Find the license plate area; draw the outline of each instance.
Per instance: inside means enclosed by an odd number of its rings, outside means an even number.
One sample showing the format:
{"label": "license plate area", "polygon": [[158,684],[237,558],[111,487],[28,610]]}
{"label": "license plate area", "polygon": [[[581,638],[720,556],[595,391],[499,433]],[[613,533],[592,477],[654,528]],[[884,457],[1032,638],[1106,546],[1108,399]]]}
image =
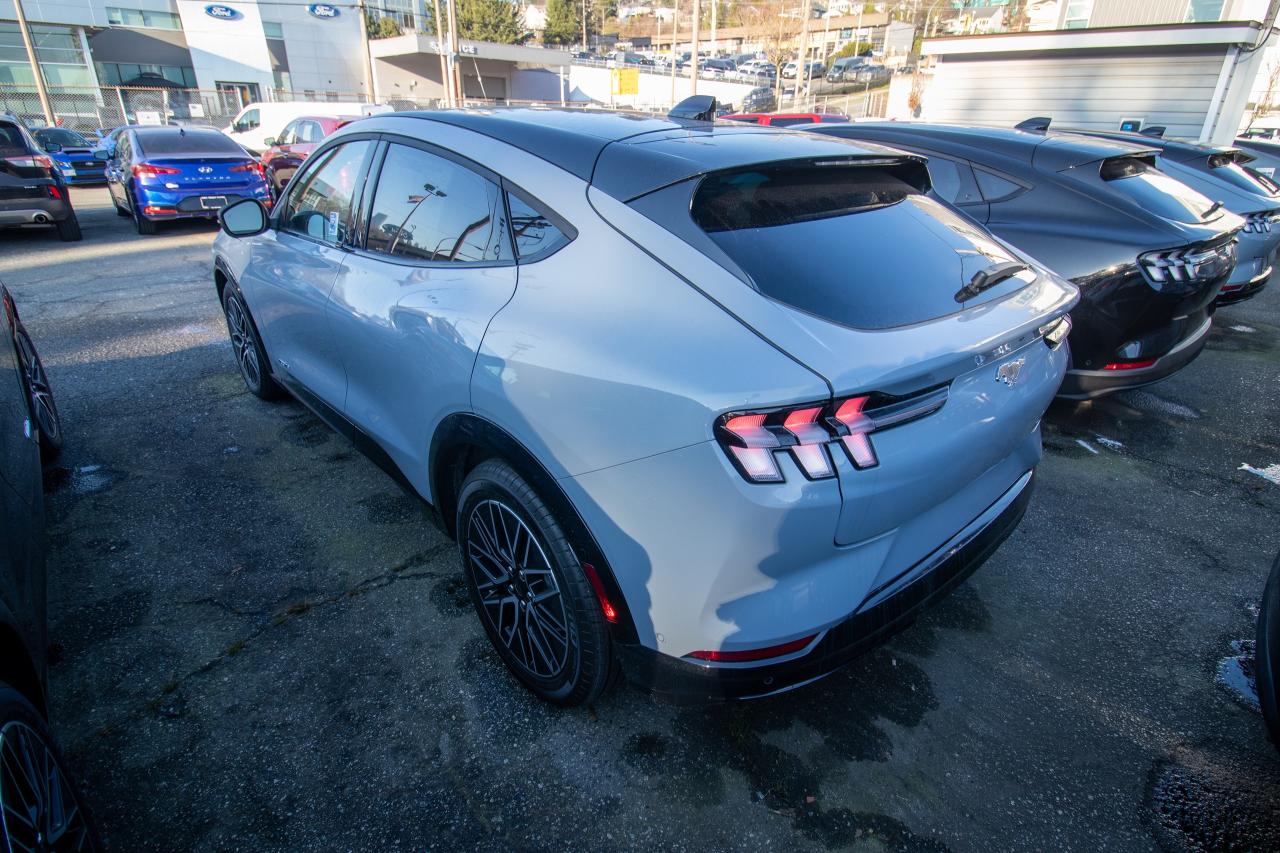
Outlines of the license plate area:
{"label": "license plate area", "polygon": [[217,210],[226,206],[226,196],[206,196],[200,198],[200,204],[203,209],[210,210]]}

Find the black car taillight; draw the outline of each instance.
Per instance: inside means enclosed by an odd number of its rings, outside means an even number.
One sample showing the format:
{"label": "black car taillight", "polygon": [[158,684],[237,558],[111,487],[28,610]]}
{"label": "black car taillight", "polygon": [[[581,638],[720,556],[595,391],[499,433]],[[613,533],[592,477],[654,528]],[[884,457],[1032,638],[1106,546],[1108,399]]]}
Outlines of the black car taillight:
{"label": "black car taillight", "polygon": [[1163,290],[1166,284],[1203,284],[1229,274],[1236,264],[1236,241],[1232,239],[1215,245],[1196,245],[1147,253],[1139,256],[1139,264],[1157,290]]}
{"label": "black car taillight", "polygon": [[1242,233],[1271,233],[1275,225],[1280,222],[1280,210],[1267,210],[1247,214],[1245,226],[1241,229]]}
{"label": "black car taillight", "polygon": [[947,388],[943,386],[902,397],[877,393],[764,411],[731,412],[721,416],[715,424],[715,435],[735,467],[749,482],[776,483],[786,480],[775,454],[784,453],[791,455],[804,475],[811,481],[835,477],[833,445],[840,445],[856,469],[867,469],[879,464],[870,437],[872,433],[907,423],[935,412],[947,401]]}

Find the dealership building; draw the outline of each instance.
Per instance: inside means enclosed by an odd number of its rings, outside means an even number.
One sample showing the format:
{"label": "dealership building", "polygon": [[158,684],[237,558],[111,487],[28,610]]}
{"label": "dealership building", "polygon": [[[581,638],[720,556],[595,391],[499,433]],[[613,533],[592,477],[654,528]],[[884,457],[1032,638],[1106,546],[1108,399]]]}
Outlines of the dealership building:
{"label": "dealership building", "polygon": [[[141,86],[195,89],[223,92],[241,102],[270,99],[273,92],[292,92],[294,97],[335,100],[370,94],[358,10],[353,2],[318,3],[241,0],[213,3],[202,0],[23,0],[45,81],[52,87]],[[32,72],[17,23],[13,0],[0,0],[0,87],[33,86]],[[406,28],[417,27],[420,0],[377,0],[369,5],[378,13],[393,16]]]}

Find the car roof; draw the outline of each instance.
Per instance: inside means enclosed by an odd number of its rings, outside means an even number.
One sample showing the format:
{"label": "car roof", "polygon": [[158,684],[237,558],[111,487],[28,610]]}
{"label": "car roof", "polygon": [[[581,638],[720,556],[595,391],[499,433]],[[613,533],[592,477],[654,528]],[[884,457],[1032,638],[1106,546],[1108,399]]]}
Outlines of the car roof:
{"label": "car roof", "polygon": [[786,159],[803,158],[898,155],[877,145],[850,142],[752,124],[692,121],[597,110],[513,107],[478,110],[447,110],[383,114],[368,120],[370,129],[376,129],[378,120],[396,117],[413,117],[443,123],[480,133],[526,151],[573,174],[623,201],[707,171]]}

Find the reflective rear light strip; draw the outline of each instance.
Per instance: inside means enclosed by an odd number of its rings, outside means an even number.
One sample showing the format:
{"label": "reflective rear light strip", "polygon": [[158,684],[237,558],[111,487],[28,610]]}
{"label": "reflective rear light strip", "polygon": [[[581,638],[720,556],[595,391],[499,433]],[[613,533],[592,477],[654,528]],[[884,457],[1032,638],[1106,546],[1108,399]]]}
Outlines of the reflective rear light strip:
{"label": "reflective rear light strip", "polygon": [[747,662],[765,660],[778,657],[800,651],[809,646],[818,635],[814,634],[802,638],[778,645],[755,649],[725,651],[721,650],[702,650],[689,653],[687,657],[710,662]]}
{"label": "reflective rear light strip", "polygon": [[773,411],[731,413],[720,417],[715,430],[716,436],[741,474],[750,482],[763,483],[784,482],[785,478],[774,456],[775,451],[787,451],[794,457],[802,472],[811,480],[835,477],[835,469],[828,454],[830,445],[839,440],[855,467],[862,469],[877,466],[878,459],[870,439],[870,433],[897,426],[930,414],[942,407],[947,400],[948,389],[944,386],[907,398],[868,408],[875,395],[862,395],[843,399],[835,404],[815,403]]}

